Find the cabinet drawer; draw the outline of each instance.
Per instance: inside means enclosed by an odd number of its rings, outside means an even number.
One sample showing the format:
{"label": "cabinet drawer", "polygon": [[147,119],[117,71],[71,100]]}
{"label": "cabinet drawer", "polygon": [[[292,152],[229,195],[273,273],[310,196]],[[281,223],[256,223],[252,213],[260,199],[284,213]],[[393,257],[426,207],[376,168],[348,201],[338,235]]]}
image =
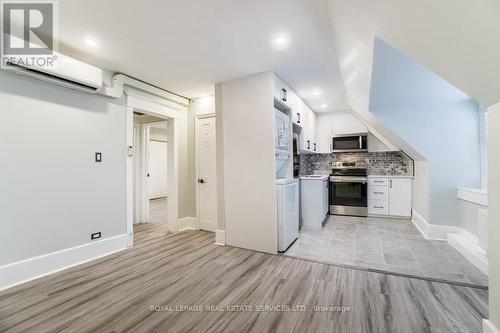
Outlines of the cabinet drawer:
{"label": "cabinet drawer", "polygon": [[389,183],[388,178],[370,178],[369,176],[368,180],[368,184],[370,185],[381,186],[385,186],[387,187]]}
{"label": "cabinet drawer", "polygon": [[389,199],[389,189],[387,186],[369,185],[368,188],[368,200],[379,201],[388,201]]}
{"label": "cabinet drawer", "polygon": [[382,201],[372,200],[368,202],[368,212],[369,214],[382,215],[389,215],[389,203],[386,201]]}

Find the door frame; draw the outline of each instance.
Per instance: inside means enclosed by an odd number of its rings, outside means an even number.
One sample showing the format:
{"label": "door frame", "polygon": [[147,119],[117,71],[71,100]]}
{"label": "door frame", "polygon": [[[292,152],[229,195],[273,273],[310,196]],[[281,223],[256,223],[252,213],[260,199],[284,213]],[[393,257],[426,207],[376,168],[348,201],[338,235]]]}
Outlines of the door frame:
{"label": "door frame", "polygon": [[[133,151],[134,139],[133,135],[134,131],[133,112],[136,110],[148,115],[164,119],[168,122],[167,137],[168,145],[168,149],[171,158],[168,159],[167,180],[169,185],[167,194],[169,198],[167,202],[168,210],[168,218],[167,227],[170,232],[177,233],[179,228],[178,218],[179,200],[179,172],[178,168],[179,158],[179,124],[180,112],[186,112],[187,108],[180,105],[171,105],[174,103],[162,103],[156,98],[152,98],[132,89],[127,89],[126,94],[126,154],[126,190],[127,194],[126,225],[126,229],[129,236],[128,247],[133,246],[134,197],[134,174]],[[142,205],[141,200],[136,201],[136,208],[141,210]]]}
{"label": "door frame", "polygon": [[[199,185],[198,181],[199,177],[199,135],[200,137],[199,131],[199,127],[200,129],[199,123],[201,119],[213,118],[216,119],[216,113],[208,113],[195,116],[195,173],[196,199],[196,204],[197,226],[198,230],[201,226],[200,213],[200,202]],[[214,222],[216,223],[214,233],[217,229],[217,221]]]}

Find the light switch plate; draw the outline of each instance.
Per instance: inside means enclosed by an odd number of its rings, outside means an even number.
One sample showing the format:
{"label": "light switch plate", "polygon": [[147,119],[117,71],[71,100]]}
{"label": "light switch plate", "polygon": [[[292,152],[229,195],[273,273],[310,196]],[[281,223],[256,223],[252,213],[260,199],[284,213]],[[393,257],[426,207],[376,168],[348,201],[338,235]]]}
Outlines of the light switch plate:
{"label": "light switch plate", "polygon": [[96,152],[95,155],[95,162],[100,163],[102,162],[102,153],[100,152]]}

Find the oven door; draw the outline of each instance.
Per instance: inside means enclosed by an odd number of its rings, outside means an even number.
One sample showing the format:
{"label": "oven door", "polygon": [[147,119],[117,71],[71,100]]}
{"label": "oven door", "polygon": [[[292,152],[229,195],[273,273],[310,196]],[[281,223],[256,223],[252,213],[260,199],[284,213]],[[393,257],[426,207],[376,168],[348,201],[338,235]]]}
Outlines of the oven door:
{"label": "oven door", "polygon": [[330,214],[336,215],[367,216],[368,211],[367,206],[368,206],[367,187],[367,177],[336,177],[334,176],[330,178]]}

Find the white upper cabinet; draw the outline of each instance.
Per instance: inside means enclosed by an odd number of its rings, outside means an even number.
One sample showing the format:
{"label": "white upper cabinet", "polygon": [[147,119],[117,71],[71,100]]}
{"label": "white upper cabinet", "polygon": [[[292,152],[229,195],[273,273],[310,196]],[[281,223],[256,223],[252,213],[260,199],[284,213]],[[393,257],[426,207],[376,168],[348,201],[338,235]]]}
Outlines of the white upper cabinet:
{"label": "white upper cabinet", "polygon": [[318,153],[331,153],[331,148],[333,133],[333,115],[318,115],[317,118],[317,137]]}
{"label": "white upper cabinet", "polygon": [[304,120],[303,113],[302,115],[303,110],[300,104],[301,100],[300,99],[294,92],[290,90],[289,92],[289,96],[288,96],[291,109],[292,117],[292,122],[297,125],[301,127],[303,126]]}
{"label": "white upper cabinet", "polygon": [[285,105],[289,107],[292,107],[291,102],[294,98],[290,96],[292,92],[288,85],[285,84],[280,78],[275,75],[273,75],[273,83],[274,97],[278,100]]}
{"label": "white upper cabinet", "polygon": [[313,153],[318,151],[318,146],[316,138],[316,114],[300,99],[300,106],[303,119],[302,130],[300,136],[300,151],[305,152]]}
{"label": "white upper cabinet", "polygon": [[352,134],[365,133],[368,131],[367,127],[356,118],[349,112],[347,113],[343,113],[333,114],[332,133],[333,136],[346,135]]}

